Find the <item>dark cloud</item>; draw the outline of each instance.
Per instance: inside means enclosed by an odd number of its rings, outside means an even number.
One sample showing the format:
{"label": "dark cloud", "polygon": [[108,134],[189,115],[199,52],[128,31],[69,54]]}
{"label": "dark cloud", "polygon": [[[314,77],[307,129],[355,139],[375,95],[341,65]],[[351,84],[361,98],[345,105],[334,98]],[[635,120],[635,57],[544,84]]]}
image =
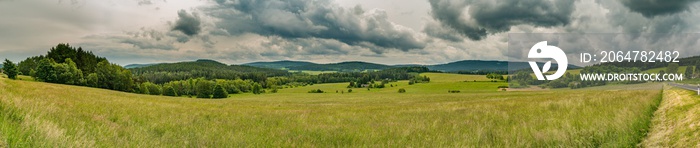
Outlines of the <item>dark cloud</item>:
{"label": "dark cloud", "polygon": [[239,0],[235,1],[217,0],[217,6],[203,10],[219,20],[216,25],[232,35],[251,33],[267,36],[279,36],[288,39],[297,39],[316,38],[336,40],[346,44],[359,46],[370,45],[377,47],[374,51],[380,54],[386,48],[407,51],[413,49],[421,49],[425,47],[425,43],[417,38],[413,31],[394,24],[388,20],[388,16],[384,11],[376,10],[365,11],[361,7],[347,8],[340,7],[328,0],[313,1],[301,0]]}
{"label": "dark cloud", "polygon": [[[445,0],[430,0],[431,9],[431,16],[449,30],[454,31],[472,40],[480,40],[491,34],[509,31],[511,26],[524,24],[539,27],[545,27],[564,26],[569,24],[571,20],[571,14],[574,9],[574,0],[523,0],[503,2],[497,1],[483,1],[479,0],[469,1]],[[452,37],[447,37],[435,32],[435,28],[440,26],[430,25],[423,30],[428,34],[436,37],[455,41]]]}
{"label": "dark cloud", "polygon": [[678,13],[685,11],[689,11],[691,4],[700,1],[700,0],[622,0],[623,5],[624,5],[632,11],[637,12],[641,14],[646,17],[653,17],[661,15],[666,15]]}
{"label": "dark cloud", "polygon": [[198,34],[200,33],[202,29],[202,25],[201,20],[196,14],[189,14],[184,10],[180,10],[179,12],[178,10],[178,15],[179,19],[176,22],[172,29],[174,31],[180,31],[185,34],[189,36],[193,36]]}
{"label": "dark cloud", "polygon": [[606,16],[609,20],[610,28],[619,27],[623,33],[629,34],[635,38],[645,36],[652,42],[655,42],[661,39],[668,38],[675,35],[691,32],[696,32],[698,28],[692,25],[698,16],[697,14],[687,13],[678,13],[661,15],[657,15],[653,17],[646,17],[641,13],[627,10],[625,2],[609,1],[600,1],[600,5],[610,10]]}
{"label": "dark cloud", "polygon": [[451,28],[447,28],[442,26],[438,23],[437,22],[433,22],[426,25],[423,31],[424,32],[428,35],[445,40],[451,41],[454,42],[459,42],[464,40],[464,39],[460,34],[454,33],[456,32],[455,30]]}

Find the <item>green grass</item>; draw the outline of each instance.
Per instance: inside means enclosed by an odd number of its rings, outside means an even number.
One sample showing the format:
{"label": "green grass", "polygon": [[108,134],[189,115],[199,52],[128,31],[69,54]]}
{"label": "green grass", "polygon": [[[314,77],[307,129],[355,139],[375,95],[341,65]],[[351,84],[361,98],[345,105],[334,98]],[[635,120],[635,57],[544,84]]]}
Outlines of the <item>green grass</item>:
{"label": "green grass", "polygon": [[476,80],[477,81],[492,81],[485,76],[487,75],[465,75],[461,74],[441,73],[422,73],[421,76],[427,76],[431,78],[431,82],[457,82],[472,81]]}
{"label": "green grass", "polygon": [[698,121],[700,121],[700,97],[696,94],[697,92],[667,86],[664,90],[664,99],[659,109],[655,113],[656,118],[652,121],[653,127],[651,128],[649,136],[647,136],[642,144],[645,147],[696,147],[700,146],[700,141],[698,141],[698,137],[700,137],[700,125],[698,125]]}
{"label": "green grass", "polygon": [[[347,91],[347,83],[323,84],[285,89],[281,89],[278,93],[257,95],[249,94],[234,95],[230,98],[217,100],[141,95],[100,89],[35,82],[0,79],[0,103],[3,112],[1,120],[3,131],[0,135],[9,147],[44,147],[48,146],[89,147],[323,147],[565,147],[633,147],[642,139],[648,125],[649,112],[660,99],[660,84],[650,83],[596,89],[513,92],[497,91],[496,87],[506,83],[502,82],[462,82],[466,80],[479,80],[478,76],[466,75],[426,73],[433,82],[410,85],[405,81],[389,83],[397,86],[380,89],[353,89],[353,93],[335,93],[335,89]],[[321,89],[329,93],[316,94],[306,93],[312,89]],[[457,89],[463,93],[447,93],[451,89]],[[407,93],[397,93],[398,88],[405,88]]]}
{"label": "green grass", "polygon": [[[644,73],[658,73],[662,70],[666,71],[667,67],[659,67],[661,68],[657,68],[649,69],[642,72]],[[682,74],[684,74],[687,67],[688,66],[679,66],[677,73]],[[666,73],[668,73],[667,71]]]}
{"label": "green grass", "polygon": [[[316,71],[302,70],[301,72],[304,73],[306,73],[312,75],[317,75],[325,73],[335,73],[338,71]],[[289,70],[289,72],[300,72],[299,70]]]}

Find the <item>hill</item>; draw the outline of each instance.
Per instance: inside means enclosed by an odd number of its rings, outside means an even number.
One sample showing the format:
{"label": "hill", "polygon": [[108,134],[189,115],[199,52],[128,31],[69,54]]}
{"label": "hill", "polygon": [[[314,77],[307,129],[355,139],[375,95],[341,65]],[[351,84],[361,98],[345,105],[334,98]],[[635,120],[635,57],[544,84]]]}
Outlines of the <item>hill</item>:
{"label": "hill", "polygon": [[124,68],[129,69],[137,68],[146,67],[159,64],[163,64],[161,63],[152,63],[148,64],[131,64],[124,66]]}
{"label": "hill", "polygon": [[300,66],[288,67],[289,70],[299,70],[322,71],[355,71],[355,72],[359,71],[372,70],[381,70],[391,68],[393,67],[391,66],[380,64],[365,62],[355,61],[351,61],[349,62],[332,63],[328,64],[311,64]]}
{"label": "hill", "polygon": [[262,82],[269,76],[283,76],[289,74],[288,71],[240,65],[228,65],[212,60],[201,59],[196,61],[172,63],[164,63],[143,67],[130,69],[132,73],[143,80],[146,80],[155,83],[163,83],[175,80],[184,80],[190,78],[194,78],[203,77],[209,79],[251,79],[257,82]]}
{"label": "hill", "polygon": [[[497,61],[493,61],[471,60],[465,60],[443,64],[431,65],[426,66],[432,70],[442,71],[447,72],[472,71],[502,71],[515,70],[528,69],[530,68],[529,63],[525,62],[519,62]],[[579,66],[569,65],[567,69],[575,69],[580,68]],[[552,64],[552,69],[558,68],[558,64]],[[540,66],[544,63],[538,63]]]}
{"label": "hill", "polygon": [[316,63],[301,61],[291,61],[285,60],[283,61],[263,62],[257,62],[242,64],[243,65],[257,67],[265,68],[280,69],[287,69],[290,67],[296,67],[300,66],[311,65],[316,64]]}
{"label": "hill", "polygon": [[[387,65],[365,62],[354,61],[325,64],[319,64],[310,62],[294,61],[257,62],[244,64],[245,65],[264,68],[283,69],[306,71],[354,71],[377,70],[399,67],[410,67],[423,66],[427,67],[431,70],[447,72],[457,72],[496,71],[517,70],[531,68],[527,62],[490,61],[476,60],[464,60],[449,63],[432,65],[407,64]],[[569,69],[575,69],[580,68],[579,66],[569,65]],[[558,64],[553,64],[552,68],[558,67]]]}

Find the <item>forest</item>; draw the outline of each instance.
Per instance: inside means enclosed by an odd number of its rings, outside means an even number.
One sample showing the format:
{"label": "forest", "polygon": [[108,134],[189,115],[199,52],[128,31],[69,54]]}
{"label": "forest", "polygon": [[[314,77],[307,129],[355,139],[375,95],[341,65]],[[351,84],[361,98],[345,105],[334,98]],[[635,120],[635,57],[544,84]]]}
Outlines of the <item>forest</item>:
{"label": "forest", "polygon": [[278,89],[325,83],[350,82],[357,85],[352,87],[375,86],[375,81],[382,82],[402,80],[410,80],[415,83],[424,82],[430,82],[428,77],[419,77],[418,73],[431,71],[425,67],[404,67],[387,69],[379,71],[361,72],[348,72],[326,73],[314,75],[299,72],[293,73],[283,70],[263,68],[241,65],[228,65],[212,60],[200,60],[189,62],[165,63],[130,69],[109,62],[106,58],[97,56],[90,51],[84,50],[80,47],[76,48],[62,43],[50,48],[46,55],[29,57],[15,65],[12,61],[5,60],[3,70],[11,79],[15,79],[17,75],[28,75],[39,81],[53,83],[75,85],[115,90],[120,91],[155,95],[178,96],[187,96],[201,98],[227,98],[229,94],[250,93],[256,94],[267,93],[275,93]]}

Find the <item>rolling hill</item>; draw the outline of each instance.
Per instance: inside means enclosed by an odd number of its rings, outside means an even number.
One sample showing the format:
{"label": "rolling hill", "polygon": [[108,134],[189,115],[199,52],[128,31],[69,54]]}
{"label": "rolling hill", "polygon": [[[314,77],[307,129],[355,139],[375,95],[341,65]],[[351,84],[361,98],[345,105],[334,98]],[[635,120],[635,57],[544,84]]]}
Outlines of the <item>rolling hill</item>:
{"label": "rolling hill", "polygon": [[243,65],[257,67],[263,68],[282,69],[286,69],[290,67],[295,67],[308,65],[312,65],[316,64],[317,65],[316,63],[301,61],[293,61],[286,60],[282,61],[264,62],[257,62],[242,64]]}
{"label": "rolling hill", "polygon": [[356,71],[375,70],[379,70],[391,68],[393,67],[391,66],[380,64],[372,63],[356,61],[351,61],[349,62],[332,63],[328,64],[311,64],[300,66],[288,67],[289,70],[301,70],[322,71]]}
{"label": "rolling hill", "polygon": [[143,67],[130,69],[133,74],[145,80],[156,83],[162,83],[174,80],[182,80],[190,78],[195,78],[202,77],[210,79],[238,79],[236,78],[247,79],[260,80],[264,79],[268,76],[283,76],[289,74],[287,71],[274,69],[263,68],[241,65],[227,65],[213,60],[202,59],[195,61],[172,63],[164,63]]}
{"label": "rolling hill", "polygon": [[158,64],[163,64],[161,63],[152,63],[148,64],[131,64],[124,66],[124,68],[129,69],[137,68],[146,67]]}
{"label": "rolling hill", "polygon": [[[432,70],[447,72],[470,71],[497,71],[514,70],[530,68],[529,64],[526,62],[491,61],[476,60],[465,60],[443,64],[429,65],[407,64],[391,65],[387,65],[365,62],[359,62],[355,61],[325,64],[319,64],[310,62],[290,61],[262,62],[258,62],[243,64],[244,65],[265,68],[285,69],[294,70],[325,71],[353,71],[376,70],[398,67],[404,67],[425,66]],[[569,65],[569,69],[581,68],[579,66]],[[553,64],[552,68],[558,67],[557,64]]]}

